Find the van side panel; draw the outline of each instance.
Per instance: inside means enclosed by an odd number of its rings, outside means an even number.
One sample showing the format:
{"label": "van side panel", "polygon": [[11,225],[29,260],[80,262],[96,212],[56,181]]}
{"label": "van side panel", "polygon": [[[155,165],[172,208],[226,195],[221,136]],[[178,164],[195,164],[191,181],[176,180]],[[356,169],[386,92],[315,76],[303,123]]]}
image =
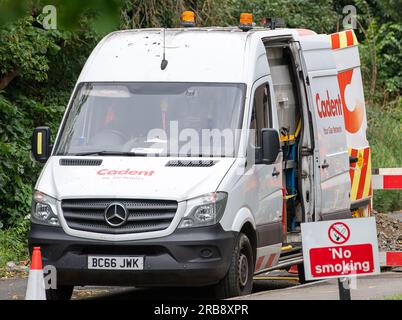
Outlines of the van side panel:
{"label": "van side panel", "polygon": [[371,207],[370,199],[372,194],[371,177],[371,156],[369,144],[366,137],[367,123],[365,101],[361,73],[357,39],[352,29],[330,35],[331,46],[338,72],[338,79],[343,109],[347,142],[350,156],[358,159],[356,163],[351,163],[350,175],[351,185],[351,194],[352,208],[354,203],[361,203],[365,205],[365,210],[359,210],[358,216],[365,216],[369,215]]}

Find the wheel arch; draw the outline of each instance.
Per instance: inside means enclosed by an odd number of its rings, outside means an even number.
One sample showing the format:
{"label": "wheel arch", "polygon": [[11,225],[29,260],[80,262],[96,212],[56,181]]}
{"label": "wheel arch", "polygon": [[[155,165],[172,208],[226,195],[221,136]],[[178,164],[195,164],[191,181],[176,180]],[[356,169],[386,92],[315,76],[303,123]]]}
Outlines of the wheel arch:
{"label": "wheel arch", "polygon": [[249,221],[245,222],[240,231],[240,233],[245,234],[248,238],[252,247],[253,255],[253,262],[254,266],[256,262],[257,248],[257,235],[256,231],[253,226]]}
{"label": "wheel arch", "polygon": [[249,238],[253,251],[253,259],[255,264],[256,259],[257,247],[257,237],[256,226],[253,214],[247,207],[243,207],[238,211],[234,217],[233,221],[224,223],[227,229],[239,233],[243,233]]}

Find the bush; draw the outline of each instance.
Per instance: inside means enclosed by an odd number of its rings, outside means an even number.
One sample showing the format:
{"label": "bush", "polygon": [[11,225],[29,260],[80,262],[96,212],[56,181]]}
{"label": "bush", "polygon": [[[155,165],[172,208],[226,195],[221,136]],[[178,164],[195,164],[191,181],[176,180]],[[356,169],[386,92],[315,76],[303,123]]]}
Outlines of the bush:
{"label": "bush", "polygon": [[17,262],[27,257],[27,234],[29,227],[29,221],[23,218],[31,211],[31,197],[36,180],[42,167],[30,160],[31,137],[33,128],[37,126],[49,126],[52,130],[54,137],[78,75],[90,52],[94,48],[100,37],[90,26],[90,22],[85,16],[76,24],[77,30],[71,31],[52,30],[48,31],[43,29],[38,17],[34,17],[34,9],[31,16],[27,16],[0,27],[0,90],[0,121],[0,267],[4,266],[8,261],[12,260]]}
{"label": "bush", "polygon": [[6,266],[7,262],[12,261],[17,263],[28,259],[27,239],[27,235],[29,228],[29,219],[20,219],[18,223],[9,228],[5,230],[0,229],[0,269]]}
{"label": "bush", "polygon": [[0,78],[4,77],[18,69],[17,75],[0,94],[0,220],[6,228],[19,223],[21,219],[30,212],[31,196],[37,178],[41,170],[41,166],[31,161],[30,154],[32,129],[38,126],[49,126],[55,135],[77,77],[89,54],[98,41],[99,37],[89,26],[89,21],[84,18],[80,21],[82,28],[74,32],[68,31],[45,31],[33,23],[38,20],[31,17],[26,17],[0,30]]}
{"label": "bush", "polygon": [[27,127],[32,125],[32,120],[27,119],[23,111],[19,110],[16,106],[0,95],[0,173],[0,217],[6,227],[16,223],[30,211],[30,199],[32,191],[32,179],[37,176],[38,170],[37,166],[33,165],[29,157],[30,142],[29,144],[31,130],[27,130]]}
{"label": "bush", "polygon": [[[383,168],[402,167],[402,154],[401,138],[402,128],[402,108],[399,108],[389,111],[376,107],[368,110],[368,139],[370,143],[372,154],[372,164],[373,168]],[[374,192],[374,207],[377,211],[384,212],[396,210],[400,210],[402,207],[402,190],[397,190],[393,191],[389,190],[378,190]]]}

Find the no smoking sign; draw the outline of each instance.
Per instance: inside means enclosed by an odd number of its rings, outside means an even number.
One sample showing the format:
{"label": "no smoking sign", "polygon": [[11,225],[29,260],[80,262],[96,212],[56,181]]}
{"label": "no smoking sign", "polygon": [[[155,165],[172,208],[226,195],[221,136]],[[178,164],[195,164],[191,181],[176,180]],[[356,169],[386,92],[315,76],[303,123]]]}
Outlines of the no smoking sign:
{"label": "no smoking sign", "polygon": [[365,218],[330,221],[325,221],[310,223],[302,223],[302,230],[303,253],[306,279],[308,280],[328,278],[347,277],[361,275],[375,274],[380,272],[379,263],[376,226],[374,217]]}
{"label": "no smoking sign", "polygon": [[336,244],[342,244],[349,240],[350,236],[350,230],[348,226],[344,223],[340,222],[336,222],[331,225],[328,230],[328,235],[331,241]]}

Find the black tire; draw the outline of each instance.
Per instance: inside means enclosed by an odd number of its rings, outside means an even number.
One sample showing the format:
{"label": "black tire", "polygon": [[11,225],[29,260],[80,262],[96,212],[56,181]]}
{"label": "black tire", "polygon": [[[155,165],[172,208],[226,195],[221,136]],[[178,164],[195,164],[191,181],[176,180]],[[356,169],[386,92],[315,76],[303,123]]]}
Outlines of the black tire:
{"label": "black tire", "polygon": [[50,289],[46,290],[46,296],[47,300],[63,300],[61,301],[69,300],[71,299],[74,287],[75,286],[62,286],[58,285],[57,288],[58,289]]}
{"label": "black tire", "polygon": [[225,276],[214,288],[217,299],[223,299],[250,294],[252,292],[254,268],[254,262],[253,251],[249,240],[246,235],[241,233],[238,237],[232,256],[228,272]]}

